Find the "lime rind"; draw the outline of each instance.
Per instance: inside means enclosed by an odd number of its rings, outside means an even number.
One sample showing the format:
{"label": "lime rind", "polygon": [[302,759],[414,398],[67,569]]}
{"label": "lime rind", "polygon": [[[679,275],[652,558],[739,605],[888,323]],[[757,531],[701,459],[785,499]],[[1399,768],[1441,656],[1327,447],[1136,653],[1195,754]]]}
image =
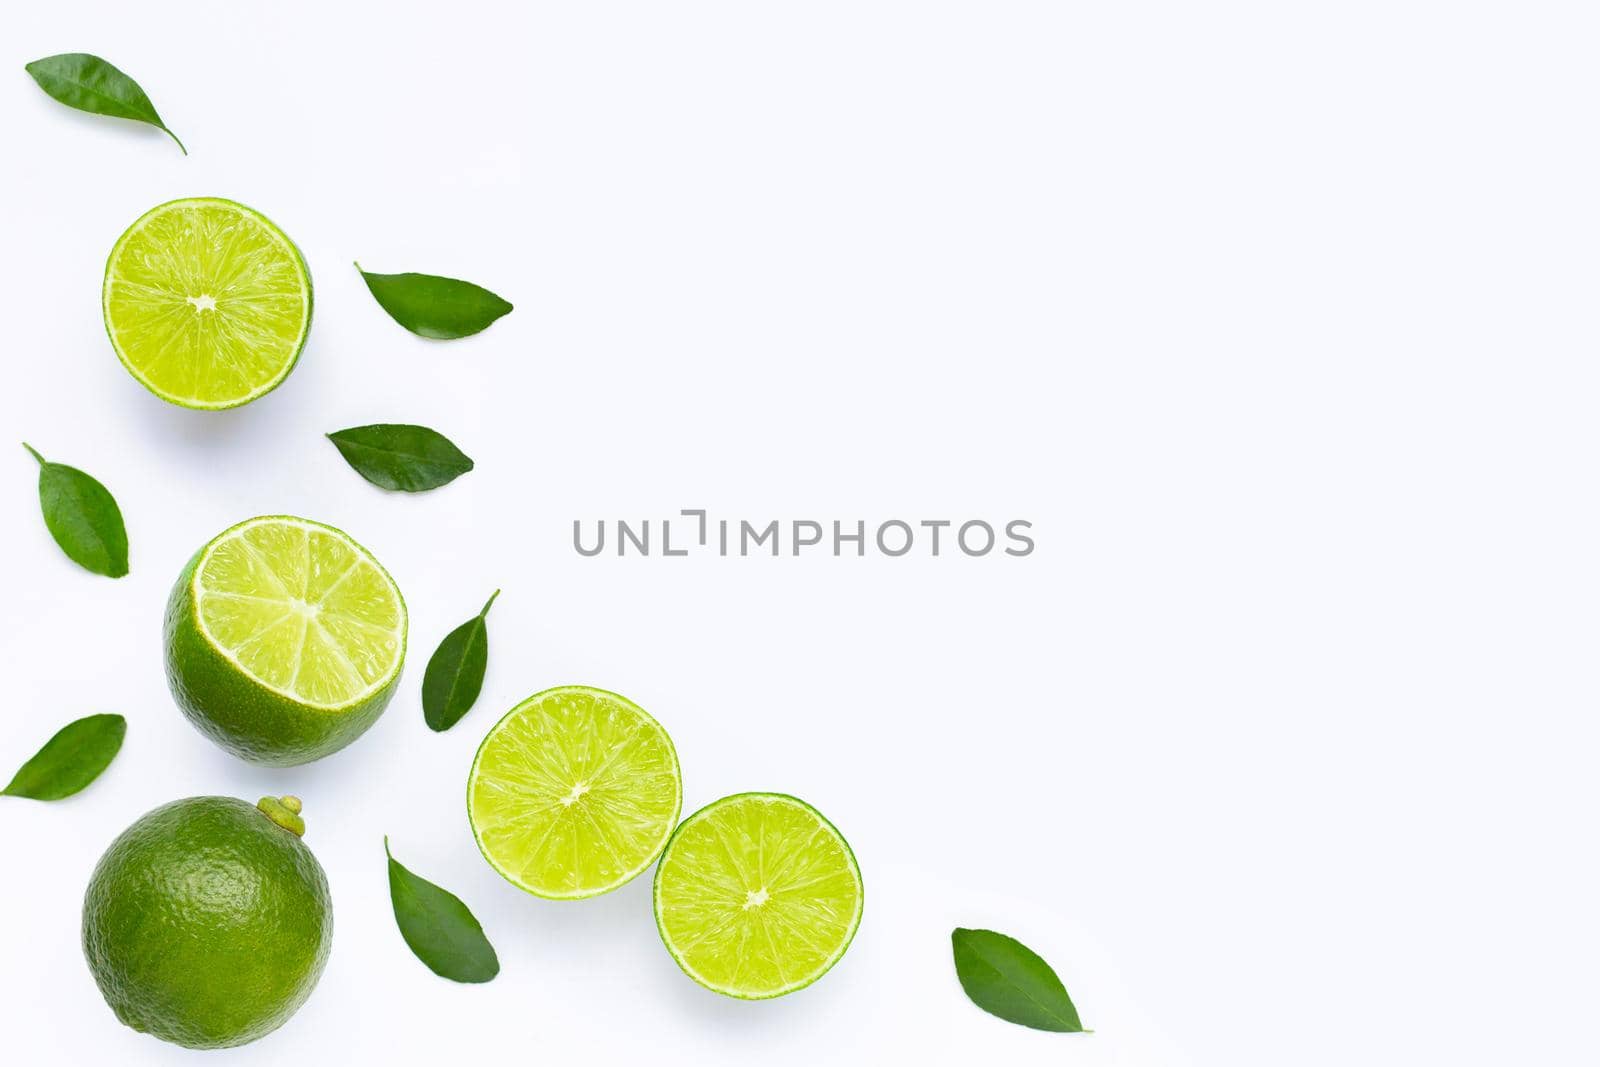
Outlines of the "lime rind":
{"label": "lime rind", "polygon": [[[124,231],[108,255],[102,290],[102,309],[104,326],[114,351],[125,369],[150,392],[167,402],[190,409],[220,411],[244,405],[276,389],[293,371],[304,349],[312,320],[314,293],[310,271],[302,253],[285,232],[263,214],[236,201],[218,197],[196,197],[167,201],[148,210]],[[292,342],[292,348],[276,372],[242,394],[219,399],[177,393],[155,381],[127,352],[113,323],[112,303],[115,284],[120,278],[114,273],[120,257],[131,240],[141,234],[155,218],[183,207],[203,208],[207,206],[220,207],[246,217],[288,252],[297,268],[296,272],[304,305],[297,333]]]}
{"label": "lime rind", "polygon": [[[673,832],[661,854],[652,889],[652,903],[658,932],[670,955],[687,976],[708,990],[739,1000],[764,1000],[777,998],[810,986],[832,969],[845,954],[858,932],[864,908],[864,882],[853,849],[834,824],[815,807],[795,796],[774,792],[750,791],[722,797],[705,805],[684,819]],[[674,849],[686,829],[721,808],[753,800],[791,805],[804,811],[834,838],[847,862],[846,870],[853,880],[855,891],[854,906],[845,935],[821,963],[805,973],[772,988],[752,989],[712,981],[693,966],[668,932],[662,897],[663,878],[668,875]]]}
{"label": "lime rind", "polygon": [[[408,622],[404,599],[391,575],[371,553],[338,528],[323,523],[287,515],[256,516],[236,524],[215,537],[200,551],[189,580],[196,628],[217,653],[261,687],[278,696],[314,711],[338,713],[367,701],[395,681],[403,665],[406,649]],[[342,699],[333,701],[317,700],[300,691],[274,684],[242,661],[236,649],[228,647],[212,630],[206,619],[205,602],[208,598],[229,595],[208,589],[204,583],[207,567],[222,545],[236,542],[246,544],[242,536],[247,530],[264,525],[295,527],[307,534],[308,557],[312,532],[328,536],[357,557],[356,565],[370,566],[380,576],[393,598],[397,620],[395,627],[389,633],[396,646],[387,669],[374,678],[364,679],[361,689]]]}
{"label": "lime rind", "polygon": [[[466,797],[468,816],[475,843],[490,866],[510,883],[532,895],[551,900],[575,900],[592,898],[614,890],[638,877],[661,855],[682,811],[681,770],[675,747],[669,734],[653,716],[627,698],[610,691],[588,686],[567,685],[548,688],[526,698],[501,717],[480,742],[469,772]],[[497,736],[527,710],[549,699],[566,694],[581,694],[601,699],[637,716],[641,727],[657,737],[669,762],[668,770],[674,786],[671,816],[661,820],[661,830],[656,840],[640,851],[640,857],[612,879],[604,883],[565,890],[542,884],[535,884],[517,874],[484,840],[485,833],[475,812],[474,795],[486,753]]]}

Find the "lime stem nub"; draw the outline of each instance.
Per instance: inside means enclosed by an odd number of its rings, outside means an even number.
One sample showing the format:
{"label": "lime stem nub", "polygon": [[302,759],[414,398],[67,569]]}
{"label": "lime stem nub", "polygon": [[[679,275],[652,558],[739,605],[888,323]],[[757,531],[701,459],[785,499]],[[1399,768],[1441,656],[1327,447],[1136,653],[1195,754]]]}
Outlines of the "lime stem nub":
{"label": "lime stem nub", "polygon": [[257,805],[258,809],[276,824],[297,836],[304,836],[305,824],[300,814],[303,806],[300,798],[292,795],[286,795],[281,797],[262,797]]}

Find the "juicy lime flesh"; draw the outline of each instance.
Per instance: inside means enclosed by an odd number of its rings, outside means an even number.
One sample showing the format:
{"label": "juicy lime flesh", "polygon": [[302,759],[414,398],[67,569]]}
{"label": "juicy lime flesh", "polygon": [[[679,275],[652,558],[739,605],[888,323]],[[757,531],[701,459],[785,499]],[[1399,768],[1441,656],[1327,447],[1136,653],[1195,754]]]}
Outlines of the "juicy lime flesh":
{"label": "juicy lime flesh", "polygon": [[404,642],[405,613],[393,583],[372,558],[341,532],[302,520],[277,518],[256,520],[230,531],[211,544],[194,576],[200,622],[208,639],[252,678],[275,691],[315,707],[340,707],[359,700],[383,686],[398,669]]}
{"label": "juicy lime flesh", "polygon": [[511,711],[491,730],[479,749],[469,780],[468,807],[474,834],[486,858],[507,880],[536,895],[553,898],[586,897],[613,889],[638,875],[659,854],[681,811],[681,784],[676,753],[668,735],[653,718],[621,696],[574,685],[538,693]]}
{"label": "juicy lime flesh", "polygon": [[312,303],[310,277],[297,250],[285,235],[259,213],[224,199],[193,199],[163,204],[134,223],[118,242],[108,263],[102,300],[107,329],[116,352],[135,377],[162,398],[186,406],[208,408],[237,406],[270,390],[293,368],[309,327]]}
{"label": "juicy lime flesh", "polygon": [[693,979],[718,992],[747,999],[777,996],[810,984],[842,956],[860,921],[863,898],[859,869],[846,841],[814,808],[791,797],[775,794],[744,794],[719,800],[686,820],[669,843],[657,873],[654,901],[658,925],[671,954]]}

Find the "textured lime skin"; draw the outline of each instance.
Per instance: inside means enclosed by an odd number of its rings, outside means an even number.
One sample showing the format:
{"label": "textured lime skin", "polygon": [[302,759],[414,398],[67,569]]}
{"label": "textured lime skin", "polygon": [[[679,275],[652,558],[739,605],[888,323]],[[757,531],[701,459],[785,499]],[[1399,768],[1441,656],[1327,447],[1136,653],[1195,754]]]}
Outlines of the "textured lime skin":
{"label": "textured lime skin", "polygon": [[[102,286],[102,305],[103,325],[118,360],[136,381],[154,395],[167,402],[191,410],[225,410],[242,406],[271,392],[281,385],[298,364],[309,336],[310,320],[314,310],[314,288],[309,266],[299,248],[285,232],[264,215],[247,205],[223,197],[197,197],[167,201],[148,210],[126,228],[108,255]],[[306,281],[306,300],[307,328],[299,346],[278,376],[264,387],[247,396],[212,405],[197,404],[165,394],[154,387],[141,376],[117,343],[105,302],[110,292],[113,268],[124,241],[150,215],[179,204],[209,200],[230,205],[250,214],[279,234],[294,253],[299,262]]]}
{"label": "textured lime skin", "polygon": [[203,635],[198,618],[192,580],[204,547],[186,565],[170,594],[163,625],[166,673],[173,697],[184,714],[200,731],[224,749],[248,761],[271,766],[295,766],[317,760],[349,745],[374,724],[385,710],[399,684],[400,671],[381,689],[344,709],[308,708],[263,686],[248,677]]}
{"label": "textured lime skin", "polygon": [[105,999],[124,1025],[189,1048],[227,1048],[256,1040],[282,1025],[308,998],[322,973],[332,941],[332,910],[327,882],[320,864],[300,839],[245,801],[222,797],[195,797],[169,803],[141,817],[112,843],[97,865],[85,895],[81,938],[89,967]]}

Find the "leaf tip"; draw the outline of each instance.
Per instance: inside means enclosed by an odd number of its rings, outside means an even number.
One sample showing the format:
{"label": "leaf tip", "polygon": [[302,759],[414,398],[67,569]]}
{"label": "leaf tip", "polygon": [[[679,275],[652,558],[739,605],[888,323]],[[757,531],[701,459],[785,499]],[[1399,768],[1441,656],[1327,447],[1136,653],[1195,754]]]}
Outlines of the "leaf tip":
{"label": "leaf tip", "polygon": [[42,78],[48,74],[47,65],[53,60],[61,58],[53,55],[40,58],[29,62],[24,65],[24,70],[43,88]]}
{"label": "leaf tip", "polygon": [[497,588],[490,596],[479,614],[480,618],[486,617],[490,610],[493,604],[500,594],[501,590]]}
{"label": "leaf tip", "polygon": [[26,442],[22,442],[22,447],[33,456],[38,463],[42,466],[46,463],[45,459],[41,456],[39,452]]}

